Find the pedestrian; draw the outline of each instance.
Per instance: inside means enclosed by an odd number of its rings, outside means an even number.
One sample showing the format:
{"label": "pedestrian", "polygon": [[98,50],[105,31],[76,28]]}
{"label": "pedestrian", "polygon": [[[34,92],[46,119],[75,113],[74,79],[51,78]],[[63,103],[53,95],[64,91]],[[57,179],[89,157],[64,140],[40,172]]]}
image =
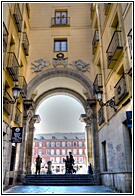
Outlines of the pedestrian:
{"label": "pedestrian", "polygon": [[39,175],[40,173],[41,166],[42,160],[42,159],[38,154],[38,157],[36,159],[36,176],[38,172]]}
{"label": "pedestrian", "polygon": [[64,173],[69,173],[69,159],[67,154],[65,162],[65,166],[66,172]]}
{"label": "pedestrian", "polygon": [[69,173],[75,172],[76,174],[76,170],[73,168],[74,162],[74,161],[73,157],[72,152],[69,152]]}
{"label": "pedestrian", "polygon": [[89,174],[93,175],[91,174],[93,174],[91,162],[89,165]]}

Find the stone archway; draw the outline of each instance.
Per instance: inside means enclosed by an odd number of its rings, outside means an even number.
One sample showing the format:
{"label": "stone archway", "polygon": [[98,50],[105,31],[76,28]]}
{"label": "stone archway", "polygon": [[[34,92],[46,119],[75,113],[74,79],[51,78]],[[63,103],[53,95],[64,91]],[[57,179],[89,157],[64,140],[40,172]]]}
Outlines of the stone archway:
{"label": "stone archway", "polygon": [[[60,78],[58,77],[70,78],[76,81],[82,85],[86,91],[87,92],[87,96],[85,98],[81,95],[78,93],[78,89],[74,90],[72,90],[72,86],[69,90],[69,88],[61,88],[63,87],[59,86],[56,88],[51,88],[47,91],[42,92],[39,97],[38,97],[34,100],[35,108],[35,110],[43,99],[53,94],[61,93],[65,93],[69,94],[79,101],[83,106],[87,114],[87,110],[88,104],[87,99],[92,100],[92,104],[89,105],[93,112],[93,114],[95,114],[95,107],[93,107],[93,84],[90,79],[80,72],[78,72],[72,69],[58,68],[55,69],[49,69],[43,72],[42,72],[36,76],[29,82],[28,87],[28,98],[31,99],[32,95],[32,94],[37,87],[42,83],[52,78]],[[89,163],[91,161],[95,171],[97,171],[99,167],[99,163],[95,157],[98,157],[98,153],[97,149],[95,152],[94,148],[98,149],[97,148],[97,145],[98,141],[96,131],[97,126],[96,125],[96,116],[92,115],[92,117],[87,119],[85,122],[86,123],[87,141],[88,146],[87,144],[88,157],[89,155],[91,156],[87,158]]]}
{"label": "stone archway", "polygon": [[84,75],[80,72],[78,72],[72,69],[58,68],[54,69],[49,69],[43,72],[42,72],[34,77],[29,83],[28,86],[28,98],[30,98],[36,86],[37,87],[40,83],[44,82],[44,81],[54,77],[61,77],[72,78],[74,80],[79,82],[86,90],[88,94],[91,99],[93,98],[93,84],[91,80],[89,79]]}

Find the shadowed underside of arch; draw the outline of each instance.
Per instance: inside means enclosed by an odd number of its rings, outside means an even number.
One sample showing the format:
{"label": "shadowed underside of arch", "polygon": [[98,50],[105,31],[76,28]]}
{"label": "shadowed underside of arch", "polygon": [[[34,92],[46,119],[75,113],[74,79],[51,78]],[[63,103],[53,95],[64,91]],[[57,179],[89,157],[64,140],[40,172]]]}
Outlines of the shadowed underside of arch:
{"label": "shadowed underside of arch", "polygon": [[46,98],[47,98],[52,95],[56,95],[60,93],[61,94],[63,94],[71,96],[81,103],[85,109],[85,99],[78,93],[70,89],[64,88],[53,88],[55,89],[51,89],[45,92],[41,95],[40,95],[36,101],[35,102],[35,107],[37,108],[38,106],[41,102],[42,101]]}
{"label": "shadowed underside of arch", "polygon": [[[93,83],[84,75],[80,72],[76,71],[72,69],[58,68],[52,68],[54,69],[49,69],[43,72],[42,72],[36,76],[29,82],[28,87],[28,98],[31,98],[32,94],[34,91],[36,87],[45,81],[49,79],[57,77],[61,77],[70,78],[76,81],[82,85],[86,90],[90,98],[92,99],[93,95]],[[79,96],[77,95],[77,91],[75,97],[78,97],[82,100],[81,95]],[[75,91],[74,94],[71,89],[70,93],[71,95],[75,95]],[[41,98],[39,98],[39,100],[37,100],[37,104],[40,99]],[[60,91],[60,89],[62,87],[58,87]],[[65,93],[66,91],[68,89],[65,89]],[[84,103],[84,101],[82,101],[80,102]],[[40,97],[42,97],[43,99],[42,94]],[[77,89],[75,90],[78,91]],[[53,90],[54,92],[54,89]]]}

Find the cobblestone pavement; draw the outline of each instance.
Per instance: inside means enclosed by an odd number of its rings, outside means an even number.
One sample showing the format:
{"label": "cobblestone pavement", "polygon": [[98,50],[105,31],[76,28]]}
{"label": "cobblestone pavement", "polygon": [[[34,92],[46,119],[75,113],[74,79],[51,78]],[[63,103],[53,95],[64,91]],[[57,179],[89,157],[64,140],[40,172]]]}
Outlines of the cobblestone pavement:
{"label": "cobblestone pavement", "polygon": [[100,194],[104,193],[108,194],[113,193],[111,194],[115,193],[110,189],[106,187],[101,185],[102,186],[29,186],[17,185],[3,192],[4,195],[7,195],[13,193],[19,193],[17,194],[26,193],[33,193],[50,194],[61,194],[65,193],[68,194],[83,193],[83,194],[85,193],[90,195],[92,193],[96,193]]}

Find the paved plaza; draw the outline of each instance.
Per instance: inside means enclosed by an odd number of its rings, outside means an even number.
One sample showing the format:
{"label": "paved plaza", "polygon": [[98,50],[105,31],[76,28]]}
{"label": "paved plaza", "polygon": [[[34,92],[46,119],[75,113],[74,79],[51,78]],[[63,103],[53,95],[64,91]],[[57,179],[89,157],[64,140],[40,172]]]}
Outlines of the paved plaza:
{"label": "paved plaza", "polygon": [[20,194],[23,193],[23,194],[27,193],[31,194],[32,193],[51,194],[64,194],[62,193],[68,194],[72,194],[81,193],[85,194],[85,193],[90,195],[90,194],[94,193],[101,194],[105,193],[107,194],[111,194],[115,193],[110,189],[106,187],[101,185],[99,186],[29,186],[17,185],[3,192],[3,194],[7,195],[12,193],[16,193]]}

